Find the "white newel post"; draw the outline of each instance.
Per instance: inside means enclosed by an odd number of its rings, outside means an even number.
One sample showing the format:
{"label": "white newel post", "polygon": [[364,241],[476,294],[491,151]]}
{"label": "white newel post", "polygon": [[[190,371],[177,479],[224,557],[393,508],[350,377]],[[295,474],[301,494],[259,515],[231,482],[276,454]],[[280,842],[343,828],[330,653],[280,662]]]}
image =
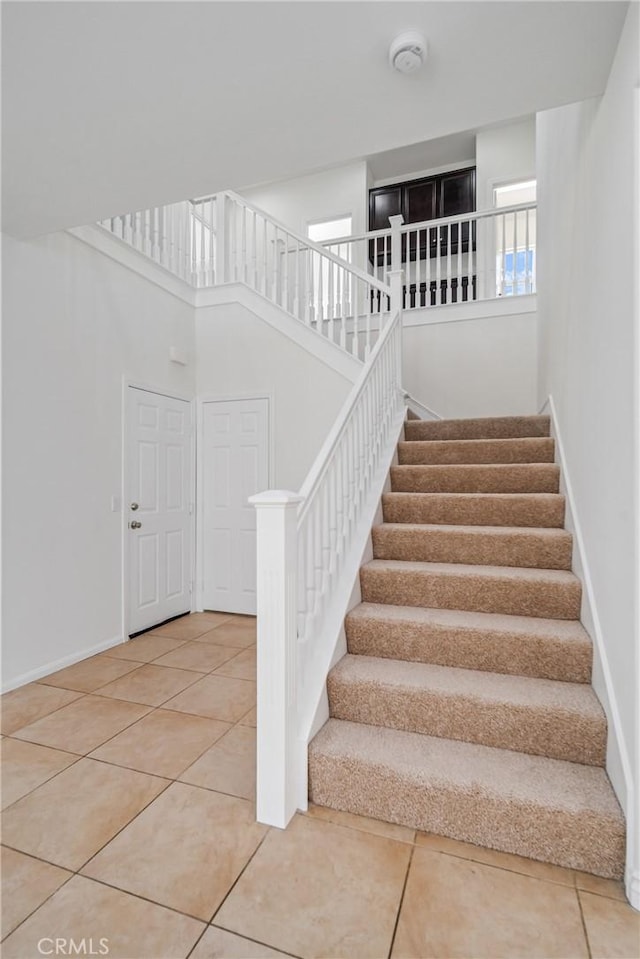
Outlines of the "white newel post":
{"label": "white newel post", "polygon": [[296,493],[280,490],[269,490],[251,497],[248,501],[256,507],[257,533],[257,818],[260,823],[285,828],[297,809],[296,793],[297,691],[297,511],[302,498]]}

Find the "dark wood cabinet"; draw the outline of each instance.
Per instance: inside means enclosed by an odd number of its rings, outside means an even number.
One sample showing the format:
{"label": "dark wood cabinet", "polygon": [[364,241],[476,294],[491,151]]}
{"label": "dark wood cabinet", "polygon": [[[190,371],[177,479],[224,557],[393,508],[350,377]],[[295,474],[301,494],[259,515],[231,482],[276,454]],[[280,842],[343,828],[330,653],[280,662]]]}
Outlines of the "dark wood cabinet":
{"label": "dark wood cabinet", "polygon": [[[376,188],[369,191],[369,231],[389,229],[389,216],[402,214],[406,225],[475,211],[476,177],[475,166],[423,178]],[[462,253],[467,252],[469,247],[469,223],[464,223],[459,237],[459,227],[456,223],[450,227],[437,228],[409,232],[409,247],[403,234],[402,261],[426,258],[428,249],[430,256],[434,257],[440,247],[440,255],[447,255],[450,235],[451,255],[458,253],[458,242],[462,242]],[[372,263],[375,257],[379,266],[384,263],[385,253],[379,249],[375,252],[373,240],[369,246],[369,255]],[[472,248],[475,249],[475,224],[472,224]],[[390,251],[386,250],[386,262],[390,264]]]}

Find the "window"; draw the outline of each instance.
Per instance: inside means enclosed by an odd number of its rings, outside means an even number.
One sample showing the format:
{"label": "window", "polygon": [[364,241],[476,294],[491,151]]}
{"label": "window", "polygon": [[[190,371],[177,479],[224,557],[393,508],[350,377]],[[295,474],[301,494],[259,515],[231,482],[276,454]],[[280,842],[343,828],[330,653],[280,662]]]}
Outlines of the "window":
{"label": "window", "polygon": [[536,203],[536,180],[528,180],[499,185],[494,188],[494,206],[498,209],[505,209],[505,215],[496,218],[496,295],[501,296],[510,296],[535,292],[536,286],[535,276],[536,270],[536,209],[532,209],[507,212],[505,208]]}

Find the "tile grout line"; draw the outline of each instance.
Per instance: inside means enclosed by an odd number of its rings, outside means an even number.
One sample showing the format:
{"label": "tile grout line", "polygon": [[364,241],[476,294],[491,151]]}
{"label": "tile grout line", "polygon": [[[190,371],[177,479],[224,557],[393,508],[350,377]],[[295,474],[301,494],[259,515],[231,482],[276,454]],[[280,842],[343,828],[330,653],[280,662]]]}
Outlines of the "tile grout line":
{"label": "tile grout line", "polygon": [[[88,857],[74,872],[79,875],[81,870],[85,868],[108,844],[114,840],[148,808],[173,784],[174,780],[169,780],[165,777],[156,777],[158,779],[165,779],[166,783],[165,787],[140,808],[136,814],[119,829],[105,842]],[[83,878],[93,878],[84,876]]]}
{"label": "tile grout line", "polygon": [[205,932],[208,925],[207,920],[166,904],[150,898],[139,893],[128,890],[114,884],[103,879],[76,873],[79,878],[90,882],[94,882],[109,889],[111,889],[124,895],[129,896],[162,909],[165,909],[180,916],[205,924]]}
{"label": "tile grout line", "polygon": [[[15,805],[35,792],[42,786],[52,781],[64,772],[74,767],[81,760],[86,757],[83,755],[68,753],[66,754],[74,756],[74,761],[70,763],[62,769],[40,783],[1,810],[3,816]],[[26,742],[30,745],[41,745],[39,744],[34,744],[24,740],[14,740],[18,742]],[[2,845],[7,845],[3,841]]]}
{"label": "tile grout line", "polygon": [[[61,705],[37,718],[18,727],[10,733],[2,733],[2,735],[11,738],[17,738],[14,734],[29,726],[55,713],[80,700],[90,694],[77,691],[78,690],[69,690],[64,687],[54,687],[48,686],[45,688],[54,689],[62,689],[67,692],[73,692],[78,694],[75,699]],[[30,685],[46,685],[36,681],[32,684],[26,684],[22,687],[18,687],[18,689],[23,689]],[[8,693],[4,694],[0,698],[0,704],[5,695],[9,695],[16,690],[12,690]]]}
{"label": "tile grout line", "polygon": [[592,952],[588,932],[583,910],[583,906],[579,890],[576,884],[575,889],[580,915],[587,951],[588,959],[592,959]]}
{"label": "tile grout line", "polygon": [[192,946],[186,954],[184,959],[190,959],[194,951],[200,943],[210,927],[209,924],[205,924],[203,929],[200,934],[196,939]]}
{"label": "tile grout line", "polygon": [[[75,877],[76,873],[70,872],[63,882],[48,896],[41,902],[26,916],[5,936],[0,940],[3,943],[11,936],[41,908],[71,881]],[[38,859],[39,862],[43,862],[49,865],[54,865],[45,860]],[[19,849],[13,851],[21,852]]]}
{"label": "tile grout line", "polygon": [[[564,888],[576,888],[575,876],[572,883],[565,883],[558,880],[534,875],[530,873],[520,871],[512,867],[488,862],[481,859],[476,859],[471,856],[464,856],[459,853],[446,851],[421,845],[417,848],[423,849],[428,853],[447,856],[486,867],[503,871],[538,881],[560,886]],[[531,862],[546,865],[556,866],[556,864],[550,863],[545,863],[541,860],[536,860],[532,859]],[[492,851],[501,852],[500,850],[492,850],[491,847],[484,847]],[[506,855],[518,855],[511,853],[503,853]],[[557,868],[570,868],[568,867],[557,866]],[[613,898],[611,897],[606,897],[600,894],[604,898]]]}
{"label": "tile grout line", "polygon": [[206,929],[216,929],[247,940],[248,941],[269,949],[273,950],[292,959],[304,959],[304,958],[278,947],[273,946],[249,936],[241,934],[222,926],[209,923]]}
{"label": "tile grout line", "polygon": [[208,925],[213,924],[213,921],[229,897],[231,893],[265,841],[267,837],[272,831],[272,827],[267,826],[263,836],[234,881],[219,904],[215,909],[208,921]]}
{"label": "tile grout line", "polygon": [[404,881],[399,902],[395,921],[390,943],[387,959],[391,959],[391,957],[394,945],[403,905],[411,867],[414,854],[416,848],[415,844],[412,843]]}
{"label": "tile grout line", "polygon": [[[78,757],[79,759],[90,758],[90,753],[112,741],[115,738],[123,732],[135,725],[143,719],[155,712],[160,707],[152,706],[148,704],[137,703],[133,703],[129,701],[121,700],[115,700],[110,697],[99,697],[106,701],[117,702],[128,702],[132,705],[143,706],[147,707],[147,712],[141,716],[133,720],[125,726],[103,741],[92,747],[85,753],[70,753],[70,750],[59,749],[60,751],[67,752]],[[31,745],[40,746],[45,748],[58,749],[57,747],[47,744],[19,738],[20,737],[13,736],[13,738],[20,742],[25,742]],[[86,696],[98,695],[91,693]],[[44,786],[44,783],[39,784]],[[36,789],[41,787],[37,786]],[[46,716],[41,718],[47,718]],[[63,773],[65,770],[61,770]],[[22,728],[27,728],[26,726]],[[21,800],[16,800],[17,802]],[[160,777],[164,778],[168,777]]]}

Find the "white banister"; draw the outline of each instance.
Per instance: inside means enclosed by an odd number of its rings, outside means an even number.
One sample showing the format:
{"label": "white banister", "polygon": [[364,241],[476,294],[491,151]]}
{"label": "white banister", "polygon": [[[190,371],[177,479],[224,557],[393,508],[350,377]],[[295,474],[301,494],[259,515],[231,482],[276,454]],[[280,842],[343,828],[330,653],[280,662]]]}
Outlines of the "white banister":
{"label": "white banister", "polygon": [[[406,224],[400,216],[390,218],[390,229],[316,243],[300,235],[231,191],[216,195],[101,220],[99,225],[193,286],[203,287],[241,281],[337,346],[366,361],[381,331],[397,310],[535,293],[536,204],[528,203]],[[390,272],[404,269],[402,295],[391,302]]]}
{"label": "white banister", "polygon": [[[365,360],[373,345],[372,313],[377,314],[376,327],[380,326],[379,318],[387,319],[390,311],[389,288],[383,279],[370,275],[339,254],[350,249],[343,242],[336,242],[331,249],[302,236],[231,191],[224,193],[228,212],[227,235],[223,241],[218,236],[218,246],[228,261],[236,263],[246,254],[238,246],[238,237],[242,231],[234,225],[243,222],[248,213],[257,221],[257,244],[261,249],[256,259],[258,271],[239,270],[240,278],[258,292],[343,349],[347,349],[351,337],[351,353]],[[227,282],[236,278],[227,268],[225,275]],[[291,278],[295,278],[294,295],[290,292]],[[364,328],[359,322],[359,315],[364,317]],[[365,336],[357,335],[358,328]]]}
{"label": "white banister", "polygon": [[[401,388],[401,312],[397,312],[380,334],[298,494],[282,491],[269,491],[250,498],[257,510],[258,553],[258,820],[275,826],[285,826],[297,808],[306,807],[306,766],[307,746],[344,616],[404,418],[404,394]],[[395,278],[396,296],[401,296],[401,273]]]}

